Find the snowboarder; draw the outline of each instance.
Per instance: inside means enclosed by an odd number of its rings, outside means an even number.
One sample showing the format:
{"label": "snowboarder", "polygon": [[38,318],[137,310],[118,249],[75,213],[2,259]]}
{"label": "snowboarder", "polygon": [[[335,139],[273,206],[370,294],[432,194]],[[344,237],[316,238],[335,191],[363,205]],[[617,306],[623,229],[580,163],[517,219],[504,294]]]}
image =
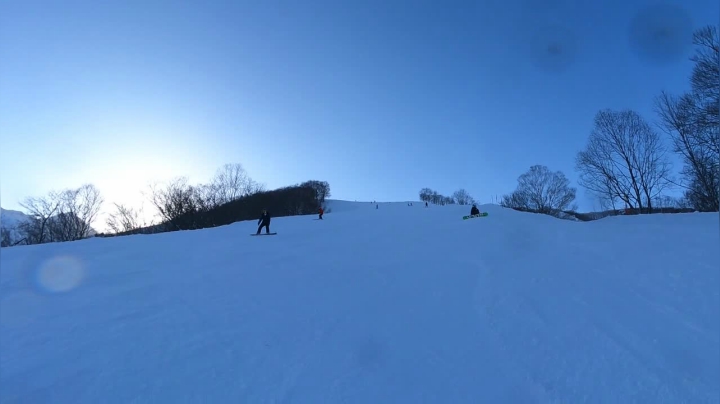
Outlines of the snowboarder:
{"label": "snowboarder", "polygon": [[319,219],[321,220],[323,219],[323,215],[324,211],[322,207],[320,207],[319,210]]}
{"label": "snowboarder", "polygon": [[476,215],[480,214],[480,212],[476,205],[472,205],[472,206],[471,210],[470,215]]}
{"label": "snowboarder", "polygon": [[258,221],[259,226],[256,234],[260,234],[262,228],[265,227],[266,233],[266,234],[270,234],[269,228],[271,217],[267,210],[268,209],[263,209],[262,214]]}

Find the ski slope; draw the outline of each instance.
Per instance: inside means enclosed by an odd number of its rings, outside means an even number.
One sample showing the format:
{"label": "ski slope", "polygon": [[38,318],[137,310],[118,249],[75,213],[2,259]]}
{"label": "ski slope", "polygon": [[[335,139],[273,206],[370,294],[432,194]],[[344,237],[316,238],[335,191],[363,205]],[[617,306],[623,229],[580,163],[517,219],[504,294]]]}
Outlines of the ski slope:
{"label": "ski slope", "polygon": [[716,403],[720,402],[720,255],[717,213],[613,217],[585,224],[490,206],[479,206],[491,216],[463,221],[468,207],[408,207],[406,203],[358,203],[334,201],[322,222],[311,216],[273,218],[271,229],[277,236],[250,237],[256,230],[256,222],[240,222],[221,228],[1,249],[0,262],[0,403],[454,403]]}

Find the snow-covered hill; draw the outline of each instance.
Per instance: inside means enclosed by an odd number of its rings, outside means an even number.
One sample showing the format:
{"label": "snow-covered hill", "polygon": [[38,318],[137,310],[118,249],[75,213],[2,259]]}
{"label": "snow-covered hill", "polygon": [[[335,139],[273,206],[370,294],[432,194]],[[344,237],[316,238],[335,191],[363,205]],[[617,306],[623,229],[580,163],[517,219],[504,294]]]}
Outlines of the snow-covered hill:
{"label": "snow-covered hill", "polygon": [[[20,211],[8,210],[0,208],[0,229],[2,229],[2,234],[0,234],[2,245],[6,244],[12,245],[22,238],[18,230],[19,226],[23,223],[28,220],[28,216],[21,212]],[[7,236],[7,240],[3,238]]]}
{"label": "snow-covered hill", "polygon": [[0,227],[12,228],[16,228],[19,224],[27,220],[28,217],[22,212],[0,208]]}
{"label": "snow-covered hill", "polygon": [[256,221],[203,230],[123,237],[4,249],[0,258],[0,364],[0,402],[109,403],[147,402],[260,403],[519,403],[717,402],[720,391],[720,259],[717,214],[690,214],[614,217],[592,222],[576,222],[481,205],[490,216],[462,221],[469,209],[457,206],[425,208],[421,203],[359,203],[332,201],[324,221],[312,215],[272,219],[271,229],[279,235],[255,237]]}

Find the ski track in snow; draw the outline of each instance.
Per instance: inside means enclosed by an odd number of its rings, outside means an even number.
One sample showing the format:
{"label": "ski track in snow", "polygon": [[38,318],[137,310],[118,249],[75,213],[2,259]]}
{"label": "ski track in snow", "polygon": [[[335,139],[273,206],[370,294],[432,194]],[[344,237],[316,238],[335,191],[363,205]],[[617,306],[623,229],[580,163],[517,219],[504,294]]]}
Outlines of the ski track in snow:
{"label": "ski track in snow", "polygon": [[[214,229],[3,249],[0,258],[0,400],[4,403],[152,403],[156,402],[337,403],[545,403],[670,402],[720,403],[720,257],[716,215],[696,214],[609,218],[585,224],[484,206],[491,216],[462,221],[466,207],[407,207],[405,203],[372,204],[337,202],[323,222],[312,220],[316,215],[273,219],[270,229],[279,235],[258,239],[246,235],[255,222],[245,222]],[[65,257],[59,277],[41,278],[41,268],[56,257]],[[67,283],[71,273],[78,284],[65,291],[53,291]]]}

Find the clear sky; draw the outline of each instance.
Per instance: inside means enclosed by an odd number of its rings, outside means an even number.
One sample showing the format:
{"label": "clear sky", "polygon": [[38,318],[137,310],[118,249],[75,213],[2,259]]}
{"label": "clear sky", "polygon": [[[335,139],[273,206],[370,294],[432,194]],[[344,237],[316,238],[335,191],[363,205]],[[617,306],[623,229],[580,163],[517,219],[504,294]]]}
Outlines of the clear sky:
{"label": "clear sky", "polygon": [[[241,162],[254,179],[274,188],[312,179],[329,181],[335,198],[353,200],[417,200],[419,188],[428,186],[448,195],[461,186],[482,202],[514,190],[517,177],[535,163],[563,171],[575,182],[574,158],[584,145],[596,112],[603,108],[633,108],[653,122],[652,100],[662,89],[680,93],[688,88],[690,46],[682,52],[656,51],[669,60],[662,63],[641,57],[628,30],[637,13],[666,26],[679,25],[678,12],[654,17],[641,10],[654,2],[550,0],[432,1],[372,0],[264,1],[4,1],[0,2],[0,193],[3,208],[16,210],[21,199],[90,182],[99,187],[108,202],[137,203],[149,182],[187,174],[192,181],[207,181],[221,164]],[[717,0],[680,1],[694,28],[719,22],[720,10]],[[583,210],[593,209],[593,202],[580,190],[578,202]]]}

